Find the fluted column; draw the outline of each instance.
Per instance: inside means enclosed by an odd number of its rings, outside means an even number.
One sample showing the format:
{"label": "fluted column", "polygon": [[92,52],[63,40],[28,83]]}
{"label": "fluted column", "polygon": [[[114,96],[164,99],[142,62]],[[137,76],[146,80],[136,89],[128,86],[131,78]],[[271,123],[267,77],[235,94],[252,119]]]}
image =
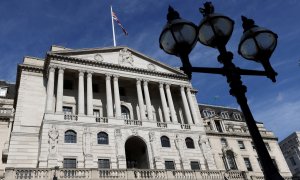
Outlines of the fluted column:
{"label": "fluted column", "polygon": [[120,97],[119,90],[118,77],[120,76],[114,75],[113,81],[114,85],[114,94],[115,106],[116,110],[115,108],[115,114],[116,118],[121,118],[121,108]]}
{"label": "fluted column", "polygon": [[166,122],[170,122],[168,109],[166,100],[165,95],[164,89],[162,88],[164,88],[164,84],[162,83],[160,83],[159,86],[160,95],[163,109],[163,113],[165,121]]}
{"label": "fluted column", "polygon": [[59,68],[58,75],[57,91],[56,106],[56,112],[58,113],[62,113],[62,109],[63,95],[63,90],[64,74],[64,68]]}
{"label": "fluted column", "polygon": [[146,119],[145,115],[144,102],[142,92],[141,84],[141,80],[139,79],[137,79],[136,83],[137,89],[138,101],[139,105],[140,115],[141,120],[145,120]]}
{"label": "fluted column", "polygon": [[166,84],[166,90],[167,98],[170,110],[172,122],[174,123],[178,123],[178,119],[177,118],[175,109],[171,93],[170,89],[170,85],[168,84]]}
{"label": "fluted column", "polygon": [[53,110],[53,102],[54,86],[54,81],[55,69],[54,67],[50,67],[49,70],[48,75],[47,92],[47,96],[46,111],[48,112],[52,112]]}
{"label": "fluted column", "polygon": [[113,117],[113,106],[112,99],[111,84],[111,75],[107,74],[106,77],[106,92],[107,108],[107,116],[109,117]]}
{"label": "fluted column", "polygon": [[79,71],[78,86],[78,115],[83,115],[84,113],[84,73],[83,71]]}
{"label": "fluted column", "polygon": [[196,124],[200,124],[199,118],[197,114],[197,110],[196,110],[194,101],[191,93],[191,90],[188,86],[186,90],[188,101],[190,106],[193,119],[195,123]]}
{"label": "fluted column", "polygon": [[92,80],[92,72],[88,72],[87,75],[87,115],[91,116],[92,114],[93,116],[93,95]]}
{"label": "fluted column", "polygon": [[149,93],[148,85],[148,81],[146,80],[144,80],[143,86],[145,98],[147,111],[148,117],[149,120],[153,120],[153,115],[151,101]]}
{"label": "fluted column", "polygon": [[189,107],[186,96],[184,88],[184,86],[181,86],[180,92],[181,90],[181,95],[183,103],[185,113],[187,121],[188,121],[188,124],[192,125],[193,123]]}

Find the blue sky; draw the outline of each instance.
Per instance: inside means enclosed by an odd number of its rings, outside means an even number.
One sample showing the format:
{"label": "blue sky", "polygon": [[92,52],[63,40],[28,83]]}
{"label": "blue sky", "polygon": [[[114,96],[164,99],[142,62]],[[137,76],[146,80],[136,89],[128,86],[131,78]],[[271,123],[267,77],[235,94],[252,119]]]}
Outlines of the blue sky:
{"label": "blue sky", "polygon": [[[165,54],[159,47],[158,39],[162,29],[166,22],[167,9],[170,4],[180,13],[183,18],[198,24],[202,17],[198,9],[205,1],[162,0],[164,1],[142,0],[91,0],[87,1],[79,0],[28,0],[24,1],[14,0],[0,0],[0,79],[15,82],[17,65],[22,62],[23,56],[45,57],[45,52],[54,44],[76,49],[81,48],[107,47],[113,45],[110,14],[110,4],[112,4],[115,12],[128,32],[129,36],[124,36],[120,28],[116,26],[117,45],[125,45],[149,56],[176,67],[181,66],[178,58]],[[276,84],[272,83],[269,79],[262,77],[243,77],[244,84],[248,87],[247,97],[255,118],[259,121],[264,122],[266,127],[276,133],[280,140],[292,132],[300,129],[300,95],[299,91],[300,85],[300,68],[299,64],[300,56],[299,44],[300,40],[300,25],[299,21],[300,13],[300,1],[296,0],[277,1],[271,0],[251,0],[215,0],[214,2],[216,12],[229,16],[235,21],[235,30],[226,48],[234,53],[234,62],[242,68],[261,69],[261,65],[244,59],[237,54],[237,48],[242,32],[240,16],[244,15],[255,20],[258,25],[269,28],[279,35],[278,45],[271,59],[274,68],[279,74]],[[199,102],[225,106],[238,107],[234,97],[230,96],[228,92],[229,88],[224,77],[216,75],[202,74],[193,74],[192,85],[199,90],[197,97]],[[198,44],[190,55],[190,60],[194,66],[220,67],[216,59],[218,55],[217,50]]]}

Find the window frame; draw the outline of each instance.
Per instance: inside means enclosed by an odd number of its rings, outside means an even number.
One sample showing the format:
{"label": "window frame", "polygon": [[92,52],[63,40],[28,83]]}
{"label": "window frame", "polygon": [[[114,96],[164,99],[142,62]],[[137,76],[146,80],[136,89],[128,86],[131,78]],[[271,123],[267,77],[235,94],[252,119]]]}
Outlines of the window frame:
{"label": "window frame", "polygon": [[[215,120],[214,123],[215,123],[216,131],[222,133],[224,133],[224,129],[222,127],[221,121],[219,120]],[[218,125],[217,126],[217,124],[218,124]]]}
{"label": "window frame", "polygon": [[[77,132],[71,129],[70,129],[66,131],[65,130],[64,137],[64,143],[71,144],[76,144],[77,142]],[[66,134],[68,133],[72,133],[71,132],[75,134],[73,134],[74,138],[70,138],[72,137],[72,134]]]}
{"label": "window frame", "polygon": [[[72,157],[65,157],[63,160],[63,168],[69,169],[73,169],[77,168],[77,159]],[[75,161],[74,165],[75,163],[75,167],[66,167],[66,163],[67,165],[66,160],[71,160]],[[67,163],[70,164],[72,163]]]}
{"label": "window frame", "polygon": [[226,111],[222,111],[221,113],[221,117],[224,119],[230,119],[229,113]]}
{"label": "window frame", "polygon": [[[98,133],[97,134],[97,144],[102,145],[108,145],[109,143],[109,137],[108,133],[107,133],[103,131],[102,131]],[[103,139],[100,138],[105,138],[105,140]]]}
{"label": "window frame", "polygon": [[249,157],[244,157],[243,160],[244,158],[244,162],[246,167],[248,171],[253,171],[252,165]]}
{"label": "window frame", "polygon": [[171,146],[170,140],[169,137],[168,137],[164,135],[160,137],[161,142],[161,146],[165,148],[170,148]]}
{"label": "window frame", "polygon": [[238,121],[242,120],[241,114],[236,112],[235,113],[234,111],[233,116],[235,120],[240,120]]}
{"label": "window frame", "polygon": [[[176,170],[176,166],[174,160],[165,160],[164,165],[165,163],[165,170]],[[170,165],[172,166],[167,166]],[[169,163],[171,164],[168,164]],[[169,168],[170,167],[172,168]]]}
{"label": "window frame", "polygon": [[[191,170],[201,170],[200,164],[199,161],[190,161]],[[197,167],[195,168],[193,167],[196,167],[191,164],[195,163]]]}
{"label": "window frame", "polygon": [[[121,105],[121,115],[122,119],[129,120],[131,119],[130,110],[129,108],[124,105]],[[128,112],[123,112],[123,110],[126,110]]]}
{"label": "window frame", "polygon": [[188,137],[186,138],[185,139],[185,143],[187,148],[190,149],[195,149],[195,145],[193,139],[189,137]]}
{"label": "window frame", "polygon": [[241,140],[237,140],[238,144],[240,150],[245,150],[246,148],[244,142]]}
{"label": "window frame", "polygon": [[[111,169],[111,163],[109,158],[98,158],[97,165],[98,163],[98,169]],[[101,164],[105,166],[101,167],[100,168],[101,163],[100,162],[101,160],[106,161],[108,162],[105,163],[103,163]]]}

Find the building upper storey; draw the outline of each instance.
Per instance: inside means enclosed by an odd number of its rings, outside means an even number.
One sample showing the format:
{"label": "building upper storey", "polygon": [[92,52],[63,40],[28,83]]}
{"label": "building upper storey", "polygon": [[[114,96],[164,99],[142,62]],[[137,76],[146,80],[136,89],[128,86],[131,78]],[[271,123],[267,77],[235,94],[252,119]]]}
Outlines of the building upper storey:
{"label": "building upper storey", "polygon": [[[207,133],[210,134],[216,134],[214,135],[220,134],[236,136],[246,136],[246,137],[250,136],[248,128],[243,113],[239,110],[234,108],[221,106],[217,106],[205,104],[200,104],[199,107],[200,112],[202,117],[204,121],[204,125]],[[261,122],[256,122],[256,123],[263,138],[276,139],[277,141],[277,138],[272,131],[268,131]]]}
{"label": "building upper storey", "polygon": [[[40,117],[45,120],[71,121],[91,123],[119,124],[128,125],[188,130],[193,129],[199,131],[203,129],[201,117],[197,107],[196,92],[191,85],[186,75],[178,69],[169,66],[126,47],[119,47],[92,49],[84,49],[74,50],[56,46],[52,46],[51,51],[47,52],[45,60],[25,56],[23,64],[18,65],[17,90],[23,89],[28,95],[16,103],[30,103],[30,96],[37,96],[37,103],[27,108],[29,109],[36,105]],[[35,124],[25,118],[21,124],[31,125]],[[29,92],[25,90],[33,88],[35,89]],[[24,87],[20,88],[23,82]],[[25,81],[21,81],[22,77]],[[22,94],[18,91],[18,95]]]}

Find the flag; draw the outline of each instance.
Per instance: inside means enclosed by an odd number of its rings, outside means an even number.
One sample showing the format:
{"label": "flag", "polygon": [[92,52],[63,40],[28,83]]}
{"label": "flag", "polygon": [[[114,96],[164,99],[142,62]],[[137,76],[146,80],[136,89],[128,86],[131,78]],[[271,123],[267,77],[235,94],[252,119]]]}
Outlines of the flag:
{"label": "flag", "polygon": [[128,33],[122,25],[117,16],[114,12],[112,12],[112,16],[113,18],[118,24],[126,36],[127,34],[128,36]]}

